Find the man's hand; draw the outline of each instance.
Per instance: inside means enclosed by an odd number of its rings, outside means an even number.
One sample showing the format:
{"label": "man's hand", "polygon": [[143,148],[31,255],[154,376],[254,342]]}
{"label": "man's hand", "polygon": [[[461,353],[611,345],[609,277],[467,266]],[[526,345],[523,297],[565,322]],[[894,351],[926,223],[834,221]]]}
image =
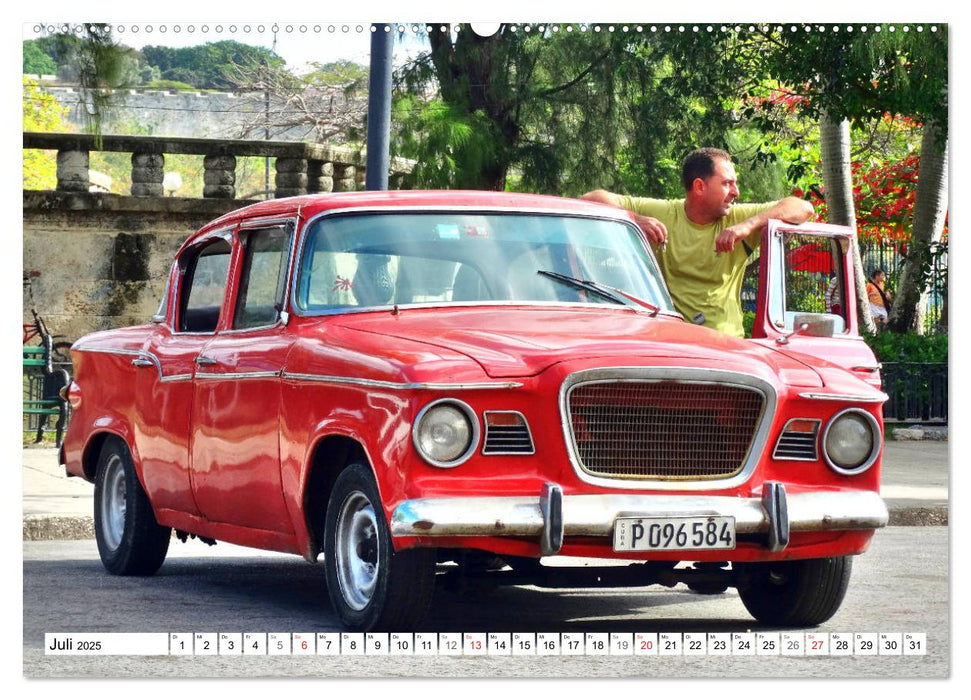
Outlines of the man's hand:
{"label": "man's hand", "polygon": [[655,218],[637,214],[632,214],[635,221],[651,243],[662,245],[666,242],[667,234],[666,228],[662,222]]}
{"label": "man's hand", "polygon": [[737,223],[736,225],[725,229],[717,236],[715,243],[715,250],[720,253],[725,252],[731,252],[737,242],[747,237],[751,232],[747,227]]}

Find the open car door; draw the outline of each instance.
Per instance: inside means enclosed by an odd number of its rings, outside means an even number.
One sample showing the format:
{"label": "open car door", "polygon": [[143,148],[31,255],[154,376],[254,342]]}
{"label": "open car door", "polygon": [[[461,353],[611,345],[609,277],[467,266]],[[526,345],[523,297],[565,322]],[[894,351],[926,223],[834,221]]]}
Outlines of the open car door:
{"label": "open car door", "polygon": [[856,232],[848,227],[817,223],[794,225],[771,219],[761,245],[759,289],[752,340],[774,347],[812,355],[843,367],[861,379],[878,388],[881,384],[880,367],[868,345],[860,338],[853,260]]}

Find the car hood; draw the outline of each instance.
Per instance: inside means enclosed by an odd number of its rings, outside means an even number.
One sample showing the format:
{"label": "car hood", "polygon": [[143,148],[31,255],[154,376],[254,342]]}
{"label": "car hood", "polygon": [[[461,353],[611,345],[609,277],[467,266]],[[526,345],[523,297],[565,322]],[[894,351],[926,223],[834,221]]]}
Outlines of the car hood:
{"label": "car hood", "polygon": [[806,363],[751,342],[685,322],[678,318],[622,308],[470,307],[450,309],[402,309],[392,313],[371,313],[345,317],[337,324],[348,330],[414,342],[463,354],[478,363],[491,378],[533,377],[556,363],[593,358],[622,358],[624,363],[659,358],[684,360],[693,365],[708,366],[712,362],[741,368],[747,365],[752,372],[759,374],[773,373],[793,386],[822,387],[820,376]]}

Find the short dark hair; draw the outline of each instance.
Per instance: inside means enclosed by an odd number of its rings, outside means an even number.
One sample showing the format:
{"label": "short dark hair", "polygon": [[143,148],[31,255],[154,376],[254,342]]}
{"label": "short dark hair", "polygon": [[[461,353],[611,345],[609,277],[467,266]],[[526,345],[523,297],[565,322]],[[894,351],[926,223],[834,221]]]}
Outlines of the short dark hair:
{"label": "short dark hair", "polygon": [[724,150],[710,147],[695,149],[687,155],[682,164],[682,182],[686,192],[691,190],[694,180],[698,178],[705,180],[715,173],[715,161],[721,159],[731,162],[731,155]]}

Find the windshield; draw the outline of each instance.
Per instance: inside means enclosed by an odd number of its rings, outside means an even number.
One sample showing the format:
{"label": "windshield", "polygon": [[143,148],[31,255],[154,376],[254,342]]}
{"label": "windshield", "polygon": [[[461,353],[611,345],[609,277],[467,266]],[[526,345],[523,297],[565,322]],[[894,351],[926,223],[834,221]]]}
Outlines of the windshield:
{"label": "windshield", "polygon": [[568,303],[617,304],[623,301],[551,278],[549,272],[611,287],[665,311],[673,308],[658,270],[637,229],[621,222],[559,215],[455,212],[409,213],[354,214],[325,217],[314,223],[306,238],[295,294],[295,305],[303,311],[318,312],[350,308],[409,304],[472,303]]}

